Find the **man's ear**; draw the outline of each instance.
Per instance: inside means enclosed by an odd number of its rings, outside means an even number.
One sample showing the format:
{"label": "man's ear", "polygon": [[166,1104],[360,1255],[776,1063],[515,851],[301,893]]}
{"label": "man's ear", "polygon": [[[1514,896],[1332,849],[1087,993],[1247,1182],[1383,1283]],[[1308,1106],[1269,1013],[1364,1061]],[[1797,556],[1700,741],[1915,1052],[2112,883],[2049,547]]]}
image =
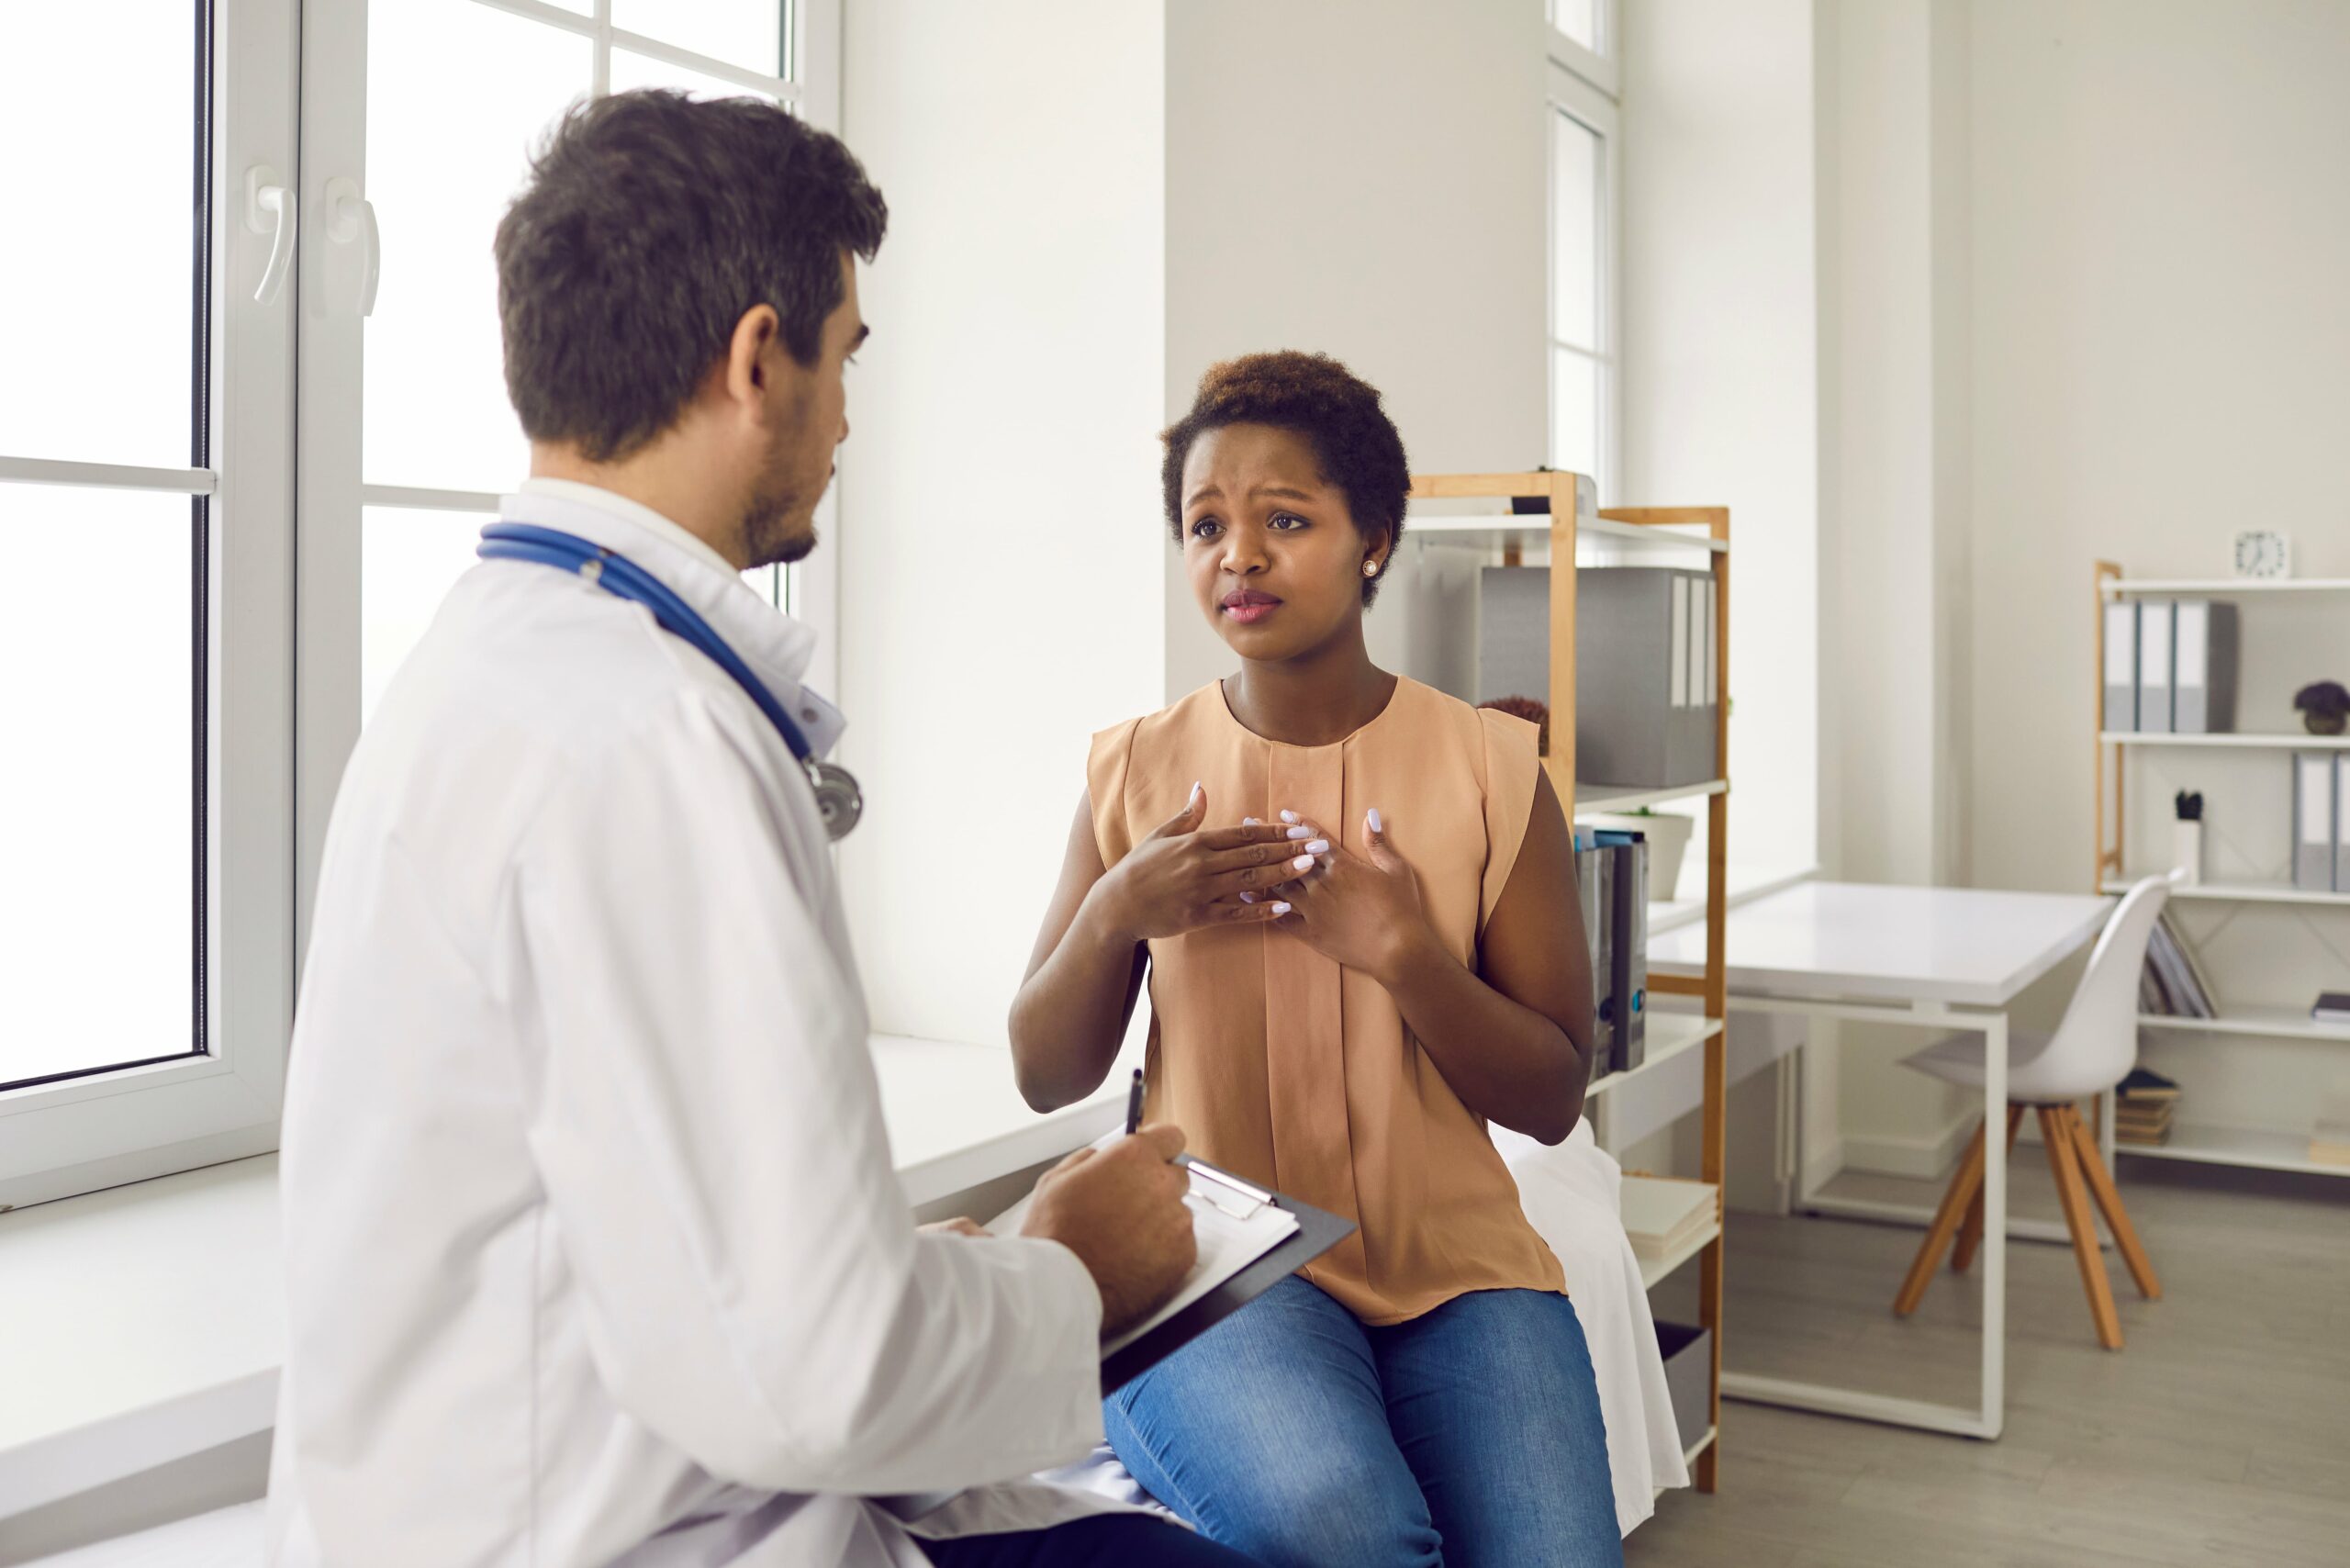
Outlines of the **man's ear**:
{"label": "man's ear", "polygon": [[763,415],[768,378],[772,373],[767,354],[779,345],[780,320],[773,306],[762,302],[747,310],[737,322],[730,341],[724,374],[724,387],[728,402],[747,412]]}

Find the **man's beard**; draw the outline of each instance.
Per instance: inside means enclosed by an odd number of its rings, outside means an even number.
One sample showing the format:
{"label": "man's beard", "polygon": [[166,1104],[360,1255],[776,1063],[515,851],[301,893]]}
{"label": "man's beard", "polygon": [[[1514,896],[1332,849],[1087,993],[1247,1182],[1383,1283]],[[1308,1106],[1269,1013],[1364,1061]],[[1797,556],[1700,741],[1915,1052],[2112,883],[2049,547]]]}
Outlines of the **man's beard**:
{"label": "man's beard", "polygon": [[797,494],[787,486],[755,495],[742,522],[744,548],[753,568],[800,562],[813,551],[819,539],[811,525],[798,532],[791,532],[793,521],[801,511]]}

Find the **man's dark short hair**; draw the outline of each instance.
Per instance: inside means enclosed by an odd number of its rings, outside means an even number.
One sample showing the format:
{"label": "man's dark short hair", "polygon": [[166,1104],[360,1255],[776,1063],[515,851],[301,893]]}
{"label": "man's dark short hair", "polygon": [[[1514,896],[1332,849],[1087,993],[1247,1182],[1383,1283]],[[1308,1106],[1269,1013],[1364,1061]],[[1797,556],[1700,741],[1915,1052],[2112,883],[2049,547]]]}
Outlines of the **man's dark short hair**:
{"label": "man's dark short hair", "polygon": [[872,259],[888,223],[885,201],[842,141],[762,99],[694,100],[674,91],[644,90],[585,101],[564,114],[534,157],[531,179],[502,218],[495,241],[508,389],[525,432],[534,441],[574,443],[591,462],[624,459],[671,427],[727,345],[744,313],[764,302],[778,312],[783,343],[803,366],[816,361],[823,322],[843,300],[842,252]]}
{"label": "man's dark short hair", "polygon": [[[1202,378],[1191,410],[1161,434],[1166,449],[1162,468],[1163,499],[1169,525],[1179,545],[1183,541],[1181,480],[1189,452],[1200,435],[1233,424],[1262,424],[1292,431],[1308,442],[1324,479],[1342,491],[1357,530],[1368,543],[1394,545],[1401,538],[1411,475],[1400,434],[1381,406],[1381,394],[1330,356],[1292,350],[1242,356],[1213,365]],[[1375,598],[1382,578],[1364,578],[1361,592],[1366,606]]]}

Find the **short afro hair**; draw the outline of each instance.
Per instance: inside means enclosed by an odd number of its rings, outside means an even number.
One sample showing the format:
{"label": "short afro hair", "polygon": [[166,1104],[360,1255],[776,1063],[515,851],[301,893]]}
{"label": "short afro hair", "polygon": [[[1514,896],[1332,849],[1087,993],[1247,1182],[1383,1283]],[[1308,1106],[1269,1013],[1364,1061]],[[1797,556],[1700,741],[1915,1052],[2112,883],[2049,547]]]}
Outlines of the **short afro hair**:
{"label": "short afro hair", "polygon": [[[1367,542],[1394,546],[1402,536],[1411,474],[1400,433],[1382,408],[1380,393],[1330,356],[1293,350],[1243,355],[1211,366],[1202,378],[1191,410],[1161,434],[1166,449],[1162,468],[1164,505],[1171,532],[1179,544],[1182,542],[1181,477],[1190,451],[1202,433],[1237,424],[1263,424],[1292,431],[1307,441],[1325,480],[1342,491],[1356,526]],[[1362,602],[1371,603],[1385,573],[1362,581]]]}

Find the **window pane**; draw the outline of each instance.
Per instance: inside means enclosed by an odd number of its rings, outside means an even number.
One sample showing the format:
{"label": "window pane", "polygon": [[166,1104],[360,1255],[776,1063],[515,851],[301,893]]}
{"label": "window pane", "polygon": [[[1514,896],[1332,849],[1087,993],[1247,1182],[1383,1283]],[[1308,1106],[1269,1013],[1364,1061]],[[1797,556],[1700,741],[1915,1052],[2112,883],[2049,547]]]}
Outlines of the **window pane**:
{"label": "window pane", "polygon": [[371,718],[385,689],[431,622],[443,598],[456,580],[477,562],[475,552],[482,528],[494,520],[487,515],[369,507],[362,512],[362,620],[361,641],[362,723]]}
{"label": "window pane", "polygon": [[491,245],[497,223],[527,174],[529,149],[550,121],[593,82],[590,40],[464,0],[404,0],[369,7],[368,192],[380,218],[384,251],[378,299],[365,338],[364,476],[367,482],[497,492],[509,487],[526,469],[527,451],[505,393]]}
{"label": "window pane", "polygon": [[1601,0],[1550,0],[1550,13],[1552,25],[1573,40],[1595,52],[1601,52],[1598,24],[1598,15]]}
{"label": "window pane", "polygon": [[614,27],[765,74],[779,76],[786,74],[781,47],[785,37],[783,0],[614,0],[612,17]]}
{"label": "window pane", "polygon": [[1591,357],[1572,349],[1554,347],[1552,353],[1551,398],[1553,422],[1551,465],[1556,468],[1601,478],[1596,465],[1599,448],[1599,395],[1598,366]]}
{"label": "window pane", "polygon": [[186,496],[0,485],[0,549],[22,584],[84,584],[85,593],[20,593],[0,622],[0,723],[9,759],[0,772],[0,1084],[185,1053],[195,1048],[196,738],[192,503]]}
{"label": "window pane", "polygon": [[1560,340],[1595,350],[1602,346],[1597,341],[1602,140],[1596,133],[1561,111],[1553,115],[1552,163],[1553,185],[1553,335]]}
{"label": "window pane", "polygon": [[675,88],[701,98],[759,95],[740,85],[616,48],[610,59],[610,78],[611,91],[620,92],[650,87]]}
{"label": "window pane", "polygon": [[[193,398],[196,37],[191,6],[143,7],[151,15],[130,23],[113,5],[9,6],[0,65],[0,209],[8,215],[0,263],[0,454],[175,467],[191,465]],[[229,280],[249,294],[258,273]]]}

